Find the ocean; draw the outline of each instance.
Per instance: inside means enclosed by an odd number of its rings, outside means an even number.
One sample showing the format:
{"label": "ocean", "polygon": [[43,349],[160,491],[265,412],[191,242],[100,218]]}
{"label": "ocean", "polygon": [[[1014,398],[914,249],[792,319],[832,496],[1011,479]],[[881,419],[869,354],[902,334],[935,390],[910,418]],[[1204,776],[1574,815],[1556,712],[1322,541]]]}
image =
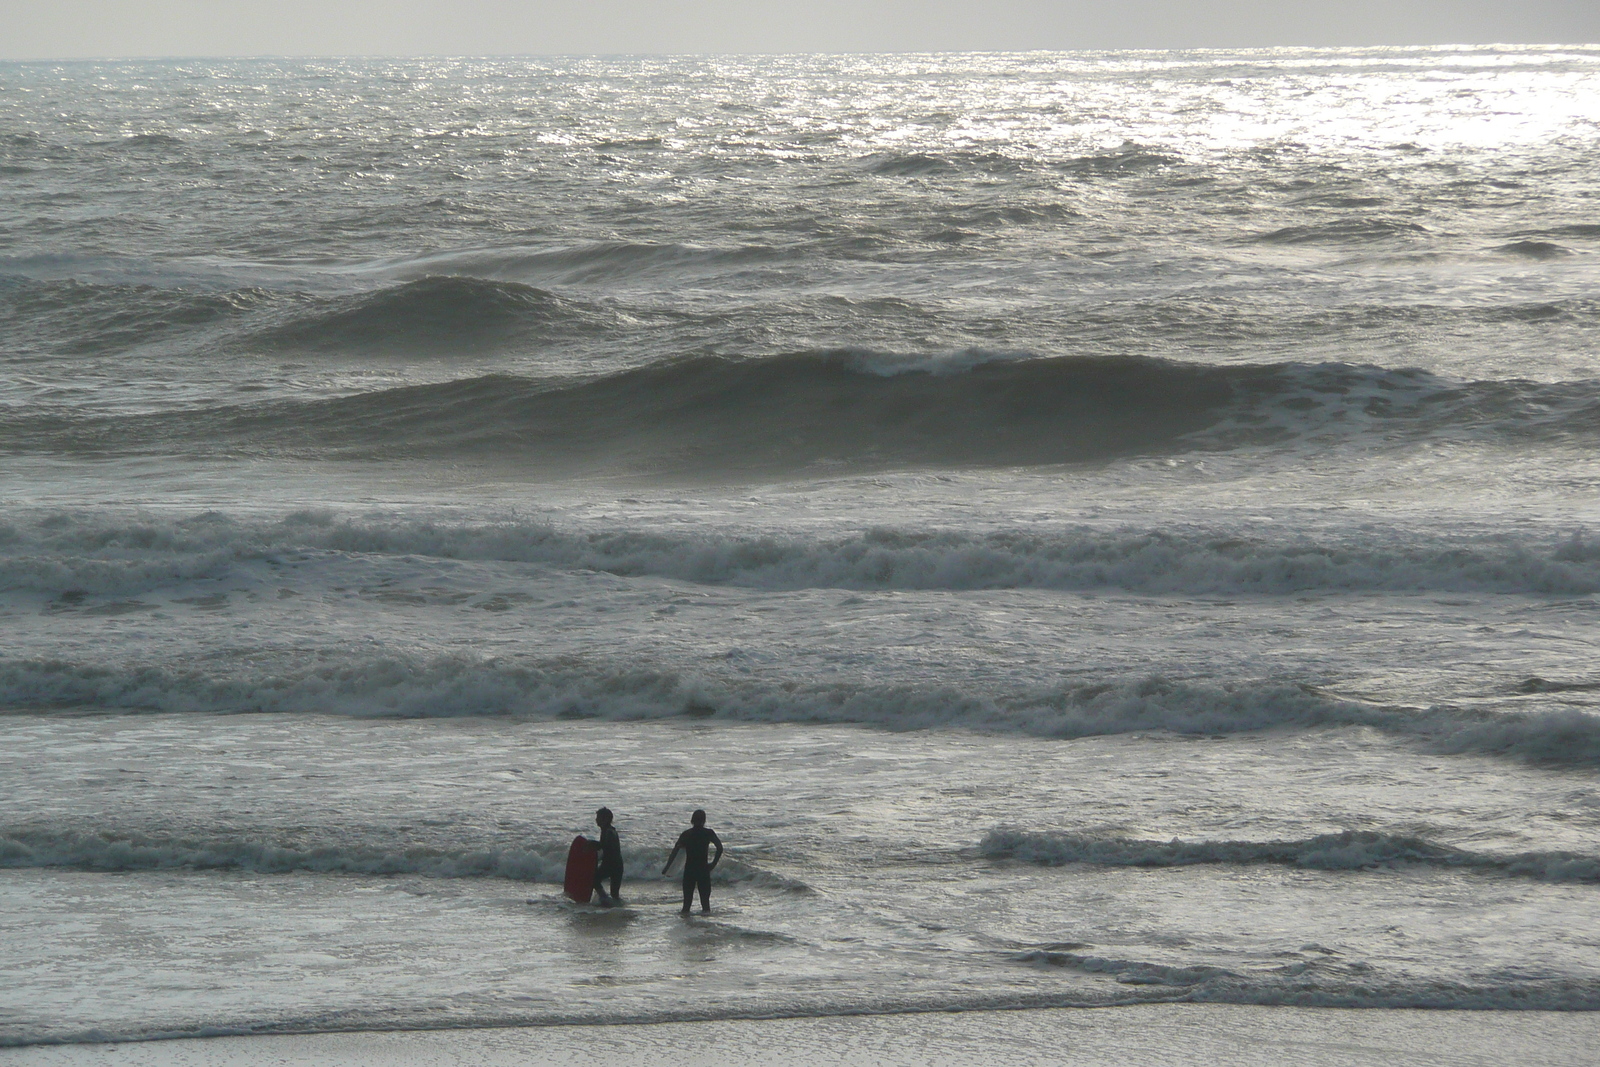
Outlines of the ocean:
{"label": "ocean", "polygon": [[[1600,497],[1600,46],[658,58],[219,60],[0,64],[0,1045],[181,1036],[707,1020],[1105,1005],[1600,1010]],[[628,864],[620,910],[564,904],[559,885],[568,843],[612,807]],[[683,918],[665,853],[697,807],[728,846],[708,917]]]}

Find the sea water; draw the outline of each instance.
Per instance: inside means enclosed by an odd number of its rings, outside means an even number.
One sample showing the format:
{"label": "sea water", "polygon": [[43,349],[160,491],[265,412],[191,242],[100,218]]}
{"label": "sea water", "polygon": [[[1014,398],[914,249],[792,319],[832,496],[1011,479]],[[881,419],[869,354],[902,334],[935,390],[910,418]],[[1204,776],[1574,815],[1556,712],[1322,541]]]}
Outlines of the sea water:
{"label": "sea water", "polygon": [[[1600,1009],[1600,673],[1600,463],[1600,48],[1499,48],[915,56],[201,61],[0,65],[0,1042],[17,1044],[190,1034],[733,1017],[1168,1001],[1364,1007]],[[565,847],[603,804],[616,811],[628,869],[621,910],[578,907],[558,894]],[[708,917],[682,920],[665,852],[697,806],[728,845]]]}

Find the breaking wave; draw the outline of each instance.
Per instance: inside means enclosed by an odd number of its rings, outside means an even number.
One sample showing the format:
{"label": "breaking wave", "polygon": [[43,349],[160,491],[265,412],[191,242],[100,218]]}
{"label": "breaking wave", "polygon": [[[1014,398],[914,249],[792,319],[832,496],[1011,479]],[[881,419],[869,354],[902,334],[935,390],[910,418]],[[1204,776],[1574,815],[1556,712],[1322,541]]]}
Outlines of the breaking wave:
{"label": "breaking wave", "polygon": [[[480,459],[547,475],[766,476],[928,467],[1034,466],[1102,461],[1125,456],[1242,448],[1358,437],[1411,441],[1458,433],[1503,441],[1590,442],[1600,428],[1600,388],[1593,382],[1452,382],[1423,372],[1337,364],[1213,365],[1139,357],[1024,357],[978,352],[920,358],[857,350],[828,350],[756,359],[698,357],[658,363],[588,380],[492,375],[329,399],[284,401],[109,419],[8,412],[0,420],[0,448],[105,454],[206,450],[362,459],[429,458]],[[327,316],[314,328],[330,338],[454,332],[466,318],[478,324],[462,344],[504,328],[516,316],[577,316],[550,293],[440,278],[373,300],[418,302],[412,318],[376,314],[368,304]],[[431,296],[470,286],[485,306],[473,312],[428,310]]]}
{"label": "breaking wave", "polygon": [[105,516],[52,511],[0,525],[0,591],[125,597],[187,581],[228,576],[247,563],[324,552],[502,561],[703,583],[774,589],[820,588],[939,590],[1022,588],[1077,590],[1112,588],[1151,594],[1286,594],[1320,590],[1345,592],[1408,591],[1585,596],[1600,592],[1600,543],[1583,530],[1537,539],[1442,537],[1394,532],[1383,538],[1366,529],[1350,540],[1251,535],[1204,529],[1149,530],[1079,527],[981,532],[880,528],[813,538],[790,534],[639,529],[573,530],[535,522],[468,523],[342,518],[329,511],[302,511],[275,520],[241,519],[214,512],[189,517]]}
{"label": "breaking wave", "polygon": [[450,851],[421,847],[363,847],[359,845],[298,847],[257,840],[222,837],[163,837],[141,834],[99,833],[54,833],[24,830],[0,831],[0,868],[48,867],[103,871],[174,869],[238,869],[266,873],[308,872],[387,875],[405,874],[436,877],[494,877],[543,882],[560,881],[564,868],[566,845],[538,850],[495,849]]}
{"label": "breaking wave", "polygon": [[1435,751],[1512,757],[1555,765],[1600,766],[1600,717],[1580,711],[1498,712],[1442,707],[1422,709],[1375,705],[1339,698],[1312,687],[1280,681],[1194,682],[1154,677],[998,691],[845,683],[825,684],[765,683],[745,677],[563,659],[557,662],[388,656],[304,666],[300,653],[283,660],[265,654],[208,668],[154,664],[111,667],[42,659],[0,659],[0,707],[219,713],[319,713],[374,717],[511,716],[532,719],[670,719],[857,724],[890,730],[957,729],[1066,739],[1157,731],[1194,735],[1224,735],[1286,728],[1367,727],[1415,741]]}
{"label": "breaking wave", "polygon": [[1479,853],[1438,844],[1416,836],[1367,831],[1332,833],[1295,841],[1160,841],[1002,828],[987,833],[978,847],[984,856],[1013,859],[1049,867],[1077,863],[1110,866],[1161,868],[1206,864],[1233,865],[1277,864],[1324,870],[1355,870],[1406,865],[1491,871],[1548,882],[1600,883],[1600,858],[1567,852],[1533,852],[1511,855]]}
{"label": "breaking wave", "polygon": [[754,361],[705,357],[658,364],[588,381],[491,376],[401,388],[333,400],[284,402],[118,419],[114,428],[96,419],[62,425],[17,414],[0,423],[0,446],[103,451],[166,450],[202,447],[355,458],[472,457],[516,463],[549,473],[782,474],[814,468],[841,470],[933,465],[1019,465],[1065,463],[1171,448],[1180,436],[1209,427],[1233,394],[1226,375],[1151,359],[981,361],[959,373],[929,373],[918,363],[905,373],[886,373],[894,357],[854,352],[811,352]]}
{"label": "breaking wave", "polygon": [[[85,832],[13,828],[0,830],[0,868],[58,868],[92,871],[132,871],[182,869],[235,869],[270,874],[295,872],[448,878],[494,878],[543,883],[561,883],[564,873],[569,841],[554,841],[523,847],[456,848],[407,842],[294,844],[271,840],[268,835],[168,835],[121,831]],[[721,883],[742,882],[782,889],[804,890],[803,883],[757,868],[729,854],[719,865],[713,879]],[[658,868],[662,850],[624,849],[624,860],[630,882],[663,880]]]}

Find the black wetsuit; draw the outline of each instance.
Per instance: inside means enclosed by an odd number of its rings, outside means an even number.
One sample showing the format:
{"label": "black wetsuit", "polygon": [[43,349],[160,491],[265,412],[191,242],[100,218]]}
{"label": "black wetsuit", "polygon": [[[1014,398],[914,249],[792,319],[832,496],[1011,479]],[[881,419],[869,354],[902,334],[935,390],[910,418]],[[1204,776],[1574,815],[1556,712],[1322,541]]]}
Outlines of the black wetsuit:
{"label": "black wetsuit", "polygon": [[596,887],[603,892],[602,883],[609,879],[610,883],[610,897],[615,902],[620,902],[620,888],[624,870],[619,837],[614,827],[609,825],[600,828],[599,857],[595,881]]}
{"label": "black wetsuit", "polygon": [[703,911],[709,911],[711,861],[709,857],[710,848],[715,845],[720,860],[722,845],[715,832],[703,825],[683,831],[673,850],[683,849],[685,856],[685,864],[683,874],[683,911],[687,912],[690,908],[694,894],[698,890]]}

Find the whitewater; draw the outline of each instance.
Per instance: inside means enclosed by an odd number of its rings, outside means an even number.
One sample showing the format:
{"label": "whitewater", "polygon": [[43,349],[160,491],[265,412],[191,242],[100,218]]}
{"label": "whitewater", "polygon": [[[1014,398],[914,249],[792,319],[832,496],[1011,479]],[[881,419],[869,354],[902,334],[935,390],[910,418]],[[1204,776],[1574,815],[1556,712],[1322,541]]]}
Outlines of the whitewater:
{"label": "whitewater", "polygon": [[[0,64],[0,1045],[29,1047],[191,1036],[611,1024],[1133,1005],[1170,1021],[1193,1007],[1600,1011],[1600,497],[1599,47],[1578,46],[1208,52]],[[609,913],[561,901],[565,850],[602,804],[617,812],[630,906]],[[729,846],[710,917],[680,921],[665,852],[698,806]]]}

